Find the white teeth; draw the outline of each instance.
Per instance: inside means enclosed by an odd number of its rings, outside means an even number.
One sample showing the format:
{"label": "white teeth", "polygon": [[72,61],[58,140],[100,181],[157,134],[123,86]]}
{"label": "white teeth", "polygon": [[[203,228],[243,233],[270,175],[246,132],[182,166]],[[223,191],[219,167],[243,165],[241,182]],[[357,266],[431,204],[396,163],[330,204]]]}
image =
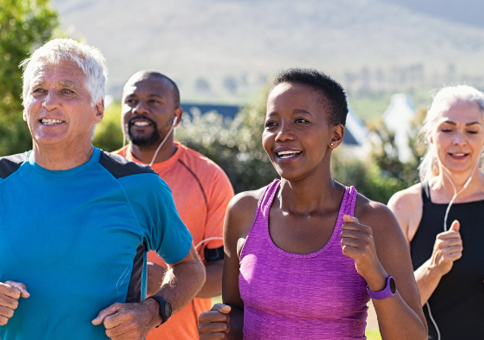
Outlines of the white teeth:
{"label": "white teeth", "polygon": [[138,121],[133,124],[136,126],[148,126],[149,124],[148,122],[142,121]]}
{"label": "white teeth", "polygon": [[298,154],[302,152],[300,151],[281,151],[283,152],[278,152],[277,155],[278,157],[283,158],[288,158],[296,154]]}
{"label": "white teeth", "polygon": [[42,124],[47,125],[52,125],[59,124],[63,123],[63,121],[55,119],[42,119],[41,122]]}
{"label": "white teeth", "polygon": [[451,155],[458,157],[462,157],[466,155],[463,153],[454,153]]}

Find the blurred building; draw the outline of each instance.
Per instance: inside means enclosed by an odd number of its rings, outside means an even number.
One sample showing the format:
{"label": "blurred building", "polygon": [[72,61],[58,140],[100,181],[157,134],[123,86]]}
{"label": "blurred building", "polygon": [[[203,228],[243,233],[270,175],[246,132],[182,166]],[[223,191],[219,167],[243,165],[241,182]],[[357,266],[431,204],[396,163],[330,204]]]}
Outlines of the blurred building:
{"label": "blurred building", "polygon": [[414,117],[416,110],[410,96],[406,94],[400,93],[392,95],[390,104],[383,114],[382,119],[387,128],[395,133],[395,143],[398,148],[400,161],[407,162],[410,158],[412,154],[408,144],[409,141],[408,136],[410,129],[411,123]]}

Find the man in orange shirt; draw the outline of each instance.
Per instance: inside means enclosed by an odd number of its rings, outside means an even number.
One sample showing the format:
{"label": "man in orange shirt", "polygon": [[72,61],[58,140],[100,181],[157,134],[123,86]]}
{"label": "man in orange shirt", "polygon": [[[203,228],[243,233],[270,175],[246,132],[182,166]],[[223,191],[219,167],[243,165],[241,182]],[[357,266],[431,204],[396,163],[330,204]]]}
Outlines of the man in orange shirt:
{"label": "man in orange shirt", "polygon": [[[147,340],[164,339],[180,340],[189,339],[198,339],[198,316],[211,308],[211,298],[221,294],[221,281],[223,265],[223,243],[222,239],[223,223],[226,208],[234,193],[228,178],[221,168],[209,159],[179,143],[174,141],[173,130],[180,122],[183,112],[180,106],[179,92],[175,83],[163,74],[152,71],[140,71],[133,75],[124,86],[122,101],[122,122],[123,130],[130,142],[126,147],[114,152],[136,162],[150,165],[171,188],[178,213],[192,235],[194,244],[206,268],[206,282],[195,298],[182,310],[171,317],[168,322],[153,330],[148,335]],[[148,293],[154,293],[159,289],[166,267],[161,258],[151,251],[148,255]]]}

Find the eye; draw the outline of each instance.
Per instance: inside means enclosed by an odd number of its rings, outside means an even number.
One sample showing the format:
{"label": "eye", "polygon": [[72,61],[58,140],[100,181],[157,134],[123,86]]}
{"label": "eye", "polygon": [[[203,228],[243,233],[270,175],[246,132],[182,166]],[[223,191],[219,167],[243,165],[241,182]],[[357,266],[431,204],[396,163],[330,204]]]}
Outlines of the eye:
{"label": "eye", "polygon": [[72,90],[68,89],[63,89],[60,91],[64,94],[70,94],[74,93]]}
{"label": "eye", "polygon": [[467,133],[472,134],[478,134],[479,132],[475,130],[468,130]]}
{"label": "eye", "polygon": [[297,118],[295,121],[295,123],[308,123],[308,121],[306,119],[302,118]]}
{"label": "eye", "polygon": [[269,128],[273,127],[277,125],[276,122],[272,121],[267,121],[265,124],[265,128]]}
{"label": "eye", "polygon": [[37,88],[33,90],[32,93],[45,93],[46,91],[45,89],[41,88]]}
{"label": "eye", "polygon": [[441,132],[446,133],[452,132],[452,129],[447,128],[443,128],[442,127]]}

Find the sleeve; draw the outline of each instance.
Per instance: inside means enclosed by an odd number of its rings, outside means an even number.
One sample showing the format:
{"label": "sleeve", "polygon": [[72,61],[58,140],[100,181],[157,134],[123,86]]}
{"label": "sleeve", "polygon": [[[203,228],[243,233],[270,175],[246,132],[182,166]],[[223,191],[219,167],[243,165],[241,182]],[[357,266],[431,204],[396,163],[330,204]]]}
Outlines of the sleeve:
{"label": "sleeve", "polygon": [[[208,202],[208,210],[205,228],[205,238],[217,237],[222,238],[223,236],[223,227],[224,219],[227,207],[230,201],[234,195],[234,191],[230,182],[226,174],[219,168],[217,168],[213,180],[209,193]],[[214,249],[223,246],[223,240],[218,239],[216,240],[208,241],[201,247],[204,248]]]}
{"label": "sleeve", "polygon": [[128,176],[125,185],[128,191],[129,200],[137,219],[149,250],[154,250],[168,264],[172,264],[180,261],[187,256],[192,245],[192,237],[185,225],[180,218],[176,209],[170,188],[158,175],[152,174],[142,174],[144,175]]}

